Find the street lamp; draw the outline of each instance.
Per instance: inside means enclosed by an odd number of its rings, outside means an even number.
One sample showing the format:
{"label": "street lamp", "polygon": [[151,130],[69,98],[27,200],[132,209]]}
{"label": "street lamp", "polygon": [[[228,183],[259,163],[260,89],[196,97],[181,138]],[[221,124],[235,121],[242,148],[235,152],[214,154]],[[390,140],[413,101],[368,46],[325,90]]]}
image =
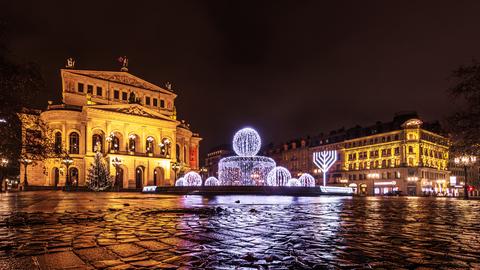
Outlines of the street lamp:
{"label": "street lamp", "polygon": [[27,187],[28,186],[27,173],[27,169],[28,165],[30,165],[33,161],[31,159],[27,158],[23,157],[25,158],[21,158],[20,161],[24,166],[25,171],[24,172],[24,187]]}
{"label": "street lamp", "polygon": [[114,165],[115,169],[115,188],[119,187],[118,174],[118,170],[121,164],[122,164],[122,160],[117,157],[116,156],[113,160],[112,158],[112,164]]}
{"label": "street lamp", "polygon": [[173,171],[174,169],[175,175],[175,182],[177,179],[177,171],[180,169],[181,165],[180,163],[176,161],[172,161],[171,164]]}
{"label": "street lamp", "polygon": [[[66,167],[66,174],[67,172],[66,181],[67,187],[71,186],[70,185],[70,175],[69,168],[72,163],[73,163],[73,159],[69,157],[65,157],[62,161],[62,162]],[[76,184],[77,186],[78,188],[78,179]]]}
{"label": "street lamp", "polygon": [[467,171],[467,167],[473,165],[476,161],[476,157],[474,156],[465,155],[463,156],[457,157],[454,159],[454,163],[457,165],[462,165],[464,168],[465,179],[464,182],[464,199],[468,199],[469,198],[468,191]]}

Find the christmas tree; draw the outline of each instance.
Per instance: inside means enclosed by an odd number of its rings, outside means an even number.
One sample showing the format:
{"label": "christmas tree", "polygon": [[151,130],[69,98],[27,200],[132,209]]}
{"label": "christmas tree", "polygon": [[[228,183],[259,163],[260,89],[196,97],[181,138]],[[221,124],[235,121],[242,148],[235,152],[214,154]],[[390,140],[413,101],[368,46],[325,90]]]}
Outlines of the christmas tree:
{"label": "christmas tree", "polygon": [[101,152],[97,151],[95,154],[94,160],[91,164],[88,173],[87,180],[87,184],[90,189],[94,191],[101,191],[105,190],[111,186],[113,182],[113,178],[110,174],[109,169],[105,161]]}

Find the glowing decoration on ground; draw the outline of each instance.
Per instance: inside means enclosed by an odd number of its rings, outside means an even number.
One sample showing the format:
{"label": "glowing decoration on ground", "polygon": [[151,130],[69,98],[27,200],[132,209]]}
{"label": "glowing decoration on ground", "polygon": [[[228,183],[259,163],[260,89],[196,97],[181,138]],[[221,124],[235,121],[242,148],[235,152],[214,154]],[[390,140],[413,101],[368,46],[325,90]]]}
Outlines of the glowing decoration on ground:
{"label": "glowing decoration on ground", "polygon": [[255,156],[259,152],[261,145],[261,139],[258,133],[254,129],[250,128],[245,128],[238,131],[234,136],[232,145],[235,152],[238,156],[246,157]]}
{"label": "glowing decoration on ground", "polygon": [[320,186],[320,188],[321,192],[325,193],[341,195],[349,195],[353,194],[353,189],[350,187],[346,187],[328,186]]}
{"label": "glowing decoration on ground", "polygon": [[143,187],[143,188],[142,192],[155,192],[157,187],[158,186],[147,186]]}
{"label": "glowing decoration on ground", "polygon": [[287,185],[289,187],[299,187],[301,186],[299,180],[295,178],[290,178],[292,179],[288,180]]}
{"label": "glowing decoration on ground", "polygon": [[315,180],[313,176],[307,173],[303,173],[299,178],[300,186],[307,187],[315,187]]}
{"label": "glowing decoration on ground", "polygon": [[181,186],[186,186],[185,181],[183,177],[182,177],[178,179],[177,178],[175,185],[176,186],[178,186],[183,187]]}
{"label": "glowing decoration on ground", "polygon": [[215,177],[211,177],[207,178],[204,185],[207,186],[218,186],[220,185],[220,181]]}
{"label": "glowing decoration on ground", "polygon": [[200,186],[202,185],[202,181],[201,176],[197,173],[192,171],[188,173],[183,177],[186,186]]}
{"label": "glowing decoration on ground", "polygon": [[288,182],[291,178],[291,174],[290,173],[286,168],[279,166],[273,169],[269,172],[267,176],[267,180],[268,186],[287,186]]}
{"label": "glowing decoration on ground", "polygon": [[236,133],[233,140],[233,149],[238,156],[233,156],[224,158],[219,161],[218,179],[219,179],[221,185],[252,186],[262,186],[267,185],[267,175],[276,165],[275,161],[268,157],[260,156],[256,156],[261,147],[261,141],[260,137],[256,131],[250,128],[244,128]]}
{"label": "glowing decoration on ground", "polygon": [[332,165],[336,162],[337,158],[337,151],[335,150],[329,150],[331,151],[327,151],[315,152],[313,154],[313,160],[314,164],[318,167],[323,174],[323,186],[326,186],[326,176],[328,171]]}

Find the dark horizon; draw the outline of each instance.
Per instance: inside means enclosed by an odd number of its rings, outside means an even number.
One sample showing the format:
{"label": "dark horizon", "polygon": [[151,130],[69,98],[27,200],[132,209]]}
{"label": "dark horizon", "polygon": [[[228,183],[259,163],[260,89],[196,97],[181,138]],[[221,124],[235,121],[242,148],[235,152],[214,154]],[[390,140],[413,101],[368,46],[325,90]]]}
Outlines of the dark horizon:
{"label": "dark horizon", "polygon": [[118,57],[125,55],[129,58],[129,73],[161,86],[169,80],[178,96],[176,103],[179,119],[185,119],[204,139],[200,147],[202,156],[213,147],[230,142],[235,131],[245,126],[256,127],[265,143],[275,143],[341,128],[370,125],[378,121],[389,122],[397,111],[415,110],[426,121],[441,120],[452,111],[452,103],[446,91],[451,84],[450,75],[454,69],[479,57],[480,39],[478,33],[480,3],[472,1],[441,3],[434,1],[415,3],[391,2],[376,2],[324,3],[316,1],[294,2],[268,2],[186,1],[125,4],[86,1],[76,7],[66,3],[49,3],[27,1],[20,3],[1,3],[2,17],[9,31],[8,48],[17,59],[37,62],[41,67],[47,86],[45,95],[33,106],[45,108],[49,99],[59,103],[61,97],[59,69],[63,68],[68,57],[75,57],[78,69],[119,70]]}

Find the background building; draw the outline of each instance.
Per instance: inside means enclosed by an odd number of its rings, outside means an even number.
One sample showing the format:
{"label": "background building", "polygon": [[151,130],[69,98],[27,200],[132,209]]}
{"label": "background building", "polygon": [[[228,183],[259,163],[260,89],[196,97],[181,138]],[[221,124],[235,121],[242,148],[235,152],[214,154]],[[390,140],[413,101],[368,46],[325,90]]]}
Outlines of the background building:
{"label": "background building", "polygon": [[[61,70],[63,105],[49,105],[47,110],[38,115],[48,126],[52,133],[56,151],[59,155],[64,151],[73,161],[67,172],[61,158],[50,158],[28,168],[29,184],[41,186],[65,186],[68,173],[71,185],[85,185],[87,172],[96,151],[101,151],[107,159],[112,175],[116,170],[120,188],[140,188],[147,185],[173,185],[175,173],[172,169],[172,162],[178,162],[182,171],[199,170],[199,145],[201,138],[191,130],[186,122],[177,120],[174,102],[177,96],[171,89],[170,84],[163,88],[148,82],[127,72],[125,65],[120,72],[73,69],[73,64],[69,68]],[[120,163],[116,169],[112,162],[114,159]],[[21,167],[21,174],[25,173]]]}
{"label": "background building", "polygon": [[300,140],[300,148],[293,142],[267,151],[276,162],[297,174],[304,172],[311,173],[317,180],[317,184],[323,182],[322,175],[314,165],[312,160],[313,152],[328,150],[337,150],[338,155],[336,163],[332,166],[327,176],[328,183],[353,187],[357,193],[370,194],[384,194],[398,192],[411,195],[415,195],[450,192],[448,164],[449,156],[448,140],[439,134],[440,128],[438,123],[423,123],[414,112],[398,113],[391,122],[385,123],[378,122],[374,125],[367,127],[358,126],[348,129],[339,129],[304,140]]}
{"label": "background building", "polygon": [[226,145],[221,145],[213,148],[208,152],[206,157],[205,160],[205,168],[207,169],[207,173],[208,177],[213,176],[218,178],[218,164],[221,159],[228,156],[232,156],[234,153],[232,150],[232,146],[228,144],[224,144]]}

